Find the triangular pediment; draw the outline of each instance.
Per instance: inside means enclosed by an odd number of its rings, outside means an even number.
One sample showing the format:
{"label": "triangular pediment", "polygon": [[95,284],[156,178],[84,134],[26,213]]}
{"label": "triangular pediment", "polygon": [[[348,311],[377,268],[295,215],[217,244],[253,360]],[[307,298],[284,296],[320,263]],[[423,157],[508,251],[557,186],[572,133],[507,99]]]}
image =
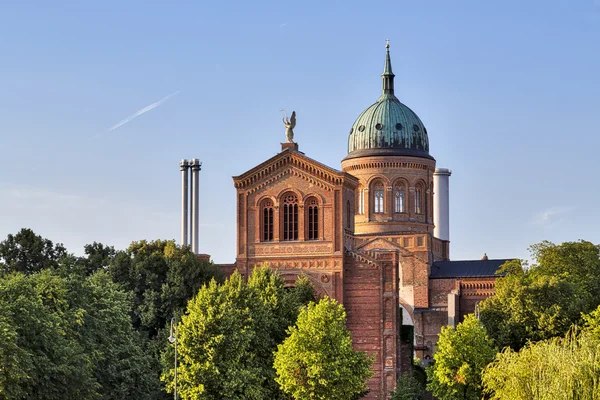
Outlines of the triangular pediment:
{"label": "triangular pediment", "polygon": [[347,185],[353,188],[357,187],[358,179],[347,173],[336,170],[314,160],[297,151],[289,150],[285,150],[273,157],[239,176],[233,178],[236,189],[243,189],[253,192],[273,183],[287,176],[297,176],[308,181],[313,184],[326,189],[332,190],[337,186]]}
{"label": "triangular pediment", "polygon": [[399,250],[402,255],[412,255],[412,253],[401,246],[399,244],[385,238],[374,238],[367,241],[356,247],[356,251],[369,251],[379,249],[386,249]]}

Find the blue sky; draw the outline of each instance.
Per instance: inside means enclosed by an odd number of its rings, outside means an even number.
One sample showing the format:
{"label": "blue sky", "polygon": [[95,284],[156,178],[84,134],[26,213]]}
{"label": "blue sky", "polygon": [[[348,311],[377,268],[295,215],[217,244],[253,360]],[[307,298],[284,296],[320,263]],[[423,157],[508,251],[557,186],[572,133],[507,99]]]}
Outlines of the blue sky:
{"label": "blue sky", "polygon": [[[347,136],[356,116],[379,97],[386,39],[390,39],[397,96],[421,117],[430,134],[430,151],[440,166],[450,168],[451,258],[457,259],[518,257],[528,258],[527,246],[545,239],[557,242],[582,239],[600,243],[597,168],[600,134],[600,1],[370,1],[237,2],[175,1],[90,1],[3,1],[0,12],[0,239],[26,226],[80,254],[84,244],[97,241],[123,248],[136,239],[179,239],[180,191],[179,159],[196,157],[202,159],[200,251],[211,254],[216,262],[235,261],[235,192],[231,179],[277,153],[285,136],[280,109],[295,110],[299,116],[294,138],[308,156],[337,169],[347,150]],[[150,110],[115,128],[120,122],[146,107]]]}

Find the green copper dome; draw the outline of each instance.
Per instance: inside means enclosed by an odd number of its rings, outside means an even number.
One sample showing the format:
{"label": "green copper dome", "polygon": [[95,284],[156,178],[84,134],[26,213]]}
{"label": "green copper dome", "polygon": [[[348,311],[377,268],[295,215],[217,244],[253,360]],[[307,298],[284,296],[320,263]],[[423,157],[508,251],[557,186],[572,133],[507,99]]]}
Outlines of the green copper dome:
{"label": "green copper dome", "polygon": [[408,107],[399,101],[394,94],[394,75],[392,71],[389,50],[389,45],[386,45],[386,58],[383,77],[383,92],[380,98],[372,105],[359,115],[351,128],[348,143],[348,158],[377,155],[406,155],[430,158],[428,136],[427,131],[419,117]]}

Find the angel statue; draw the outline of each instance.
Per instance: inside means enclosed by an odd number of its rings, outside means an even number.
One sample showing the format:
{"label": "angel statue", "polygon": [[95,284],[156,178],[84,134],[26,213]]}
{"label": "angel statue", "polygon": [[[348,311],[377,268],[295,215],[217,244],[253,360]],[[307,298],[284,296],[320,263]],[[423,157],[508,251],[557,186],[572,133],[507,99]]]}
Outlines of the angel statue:
{"label": "angel statue", "polygon": [[286,119],[287,116],[283,116],[282,120],[286,128],[286,132],[287,142],[290,143],[294,143],[293,139],[294,135],[293,128],[295,127],[296,123],[296,115],[295,111],[293,111],[290,118]]}

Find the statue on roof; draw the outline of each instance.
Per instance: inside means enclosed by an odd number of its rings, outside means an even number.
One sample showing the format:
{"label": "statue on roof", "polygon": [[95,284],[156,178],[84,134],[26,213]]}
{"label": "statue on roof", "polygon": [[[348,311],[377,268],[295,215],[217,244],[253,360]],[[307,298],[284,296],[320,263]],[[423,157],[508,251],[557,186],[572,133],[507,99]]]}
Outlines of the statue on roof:
{"label": "statue on roof", "polygon": [[[296,115],[295,111],[293,111],[291,116],[288,120],[286,114],[282,119],[283,122],[286,128],[286,132],[287,142],[290,143],[294,143],[293,139],[294,135],[293,128],[295,127],[296,123]],[[284,113],[285,115],[285,110]]]}

